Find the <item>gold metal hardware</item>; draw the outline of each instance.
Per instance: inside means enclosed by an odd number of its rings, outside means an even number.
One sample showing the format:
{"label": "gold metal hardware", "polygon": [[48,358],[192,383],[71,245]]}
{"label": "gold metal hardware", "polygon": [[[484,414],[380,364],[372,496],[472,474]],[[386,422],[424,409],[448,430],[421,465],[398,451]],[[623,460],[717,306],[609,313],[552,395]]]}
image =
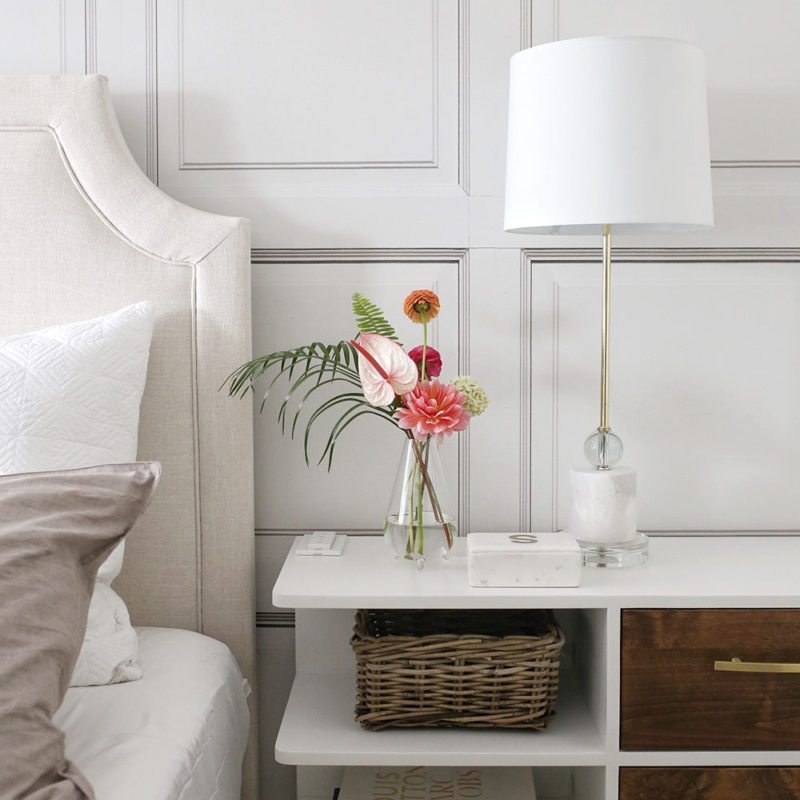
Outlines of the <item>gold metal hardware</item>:
{"label": "gold metal hardware", "polygon": [[728,661],[714,661],[714,671],[758,673],[800,673],[800,663],[781,663],[759,662],[744,662],[739,657],[735,657]]}
{"label": "gold metal hardware", "polygon": [[610,355],[610,307],[611,285],[611,225],[603,225],[603,293],[601,361],[600,424],[598,429],[601,433],[609,431],[608,414],[609,367]]}

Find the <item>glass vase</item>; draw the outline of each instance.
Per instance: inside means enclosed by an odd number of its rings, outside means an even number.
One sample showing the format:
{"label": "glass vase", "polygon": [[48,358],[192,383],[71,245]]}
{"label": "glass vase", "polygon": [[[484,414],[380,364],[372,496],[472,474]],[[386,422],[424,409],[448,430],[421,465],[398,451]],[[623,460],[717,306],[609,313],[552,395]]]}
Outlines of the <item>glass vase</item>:
{"label": "glass vase", "polygon": [[456,528],[439,455],[439,443],[432,437],[422,443],[409,438],[404,446],[384,527],[385,537],[396,556],[414,562],[419,570],[429,561],[446,559],[456,535]]}

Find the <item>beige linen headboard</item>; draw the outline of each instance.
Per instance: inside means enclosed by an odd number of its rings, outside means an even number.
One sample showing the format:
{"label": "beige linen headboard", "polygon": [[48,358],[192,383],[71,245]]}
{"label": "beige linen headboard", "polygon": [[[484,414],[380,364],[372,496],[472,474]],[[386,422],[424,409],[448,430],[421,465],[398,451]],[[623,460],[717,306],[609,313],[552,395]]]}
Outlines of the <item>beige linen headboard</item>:
{"label": "beige linen headboard", "polygon": [[[53,324],[92,318],[141,300],[152,300],[158,312],[140,424],[140,458],[161,461],[164,475],[156,499],[127,542],[124,572],[116,584],[129,606],[135,624],[177,627],[201,631],[230,645],[251,685],[255,687],[252,413],[248,403],[231,399],[218,389],[231,369],[251,357],[249,225],[246,220],[203,213],[178,203],[158,190],[138,168],[124,141],[111,105],[106,78],[95,76],[0,76],[0,335],[20,333]],[[255,797],[255,738],[251,738],[244,796]]]}

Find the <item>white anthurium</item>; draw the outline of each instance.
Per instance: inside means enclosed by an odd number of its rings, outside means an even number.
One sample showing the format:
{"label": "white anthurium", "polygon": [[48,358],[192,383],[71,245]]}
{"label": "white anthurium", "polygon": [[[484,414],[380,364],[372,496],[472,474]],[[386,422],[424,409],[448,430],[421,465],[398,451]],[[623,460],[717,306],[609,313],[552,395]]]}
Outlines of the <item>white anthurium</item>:
{"label": "white anthurium", "polygon": [[402,396],[412,391],[416,387],[418,380],[418,370],[416,364],[397,343],[382,335],[371,333],[361,333],[356,341],[352,342],[360,354],[358,366],[360,380],[365,398],[370,405],[377,407],[391,405],[397,395]]}

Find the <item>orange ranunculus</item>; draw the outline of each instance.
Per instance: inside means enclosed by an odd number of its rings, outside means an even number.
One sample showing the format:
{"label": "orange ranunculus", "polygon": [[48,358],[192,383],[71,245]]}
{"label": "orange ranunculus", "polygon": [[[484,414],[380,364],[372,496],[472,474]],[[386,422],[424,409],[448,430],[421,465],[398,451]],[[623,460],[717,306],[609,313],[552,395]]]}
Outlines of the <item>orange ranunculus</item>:
{"label": "orange ranunculus", "polygon": [[405,299],[403,306],[404,314],[415,323],[427,322],[433,319],[438,315],[440,308],[440,301],[438,296],[432,291],[424,289],[412,291]]}

